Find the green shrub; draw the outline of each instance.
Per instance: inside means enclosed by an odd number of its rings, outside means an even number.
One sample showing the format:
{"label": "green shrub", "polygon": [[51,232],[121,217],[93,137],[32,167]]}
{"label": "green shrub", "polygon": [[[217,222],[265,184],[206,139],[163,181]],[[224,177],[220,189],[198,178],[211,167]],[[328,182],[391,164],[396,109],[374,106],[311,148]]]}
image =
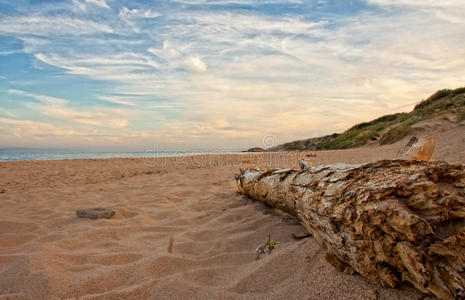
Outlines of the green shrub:
{"label": "green shrub", "polygon": [[406,122],[401,125],[391,129],[387,132],[383,134],[379,141],[381,145],[382,144],[390,144],[395,142],[398,141],[414,131],[414,128],[412,128],[412,125],[418,122],[418,120],[411,120],[407,122]]}
{"label": "green shrub", "polygon": [[395,142],[403,138],[413,131],[412,130],[412,129],[408,127],[399,126],[390,130],[386,133],[383,135],[379,141],[381,145],[394,143]]}
{"label": "green shrub", "polygon": [[393,121],[397,119],[401,116],[405,114],[406,113],[397,113],[395,114],[385,115],[374,120],[370,122],[370,123],[374,124],[382,122],[389,122]]}
{"label": "green shrub", "polygon": [[454,91],[450,89],[444,89],[438,91],[427,99],[421,102],[415,106],[414,111],[425,107],[436,101],[452,94]]}
{"label": "green shrub", "polygon": [[398,119],[402,116],[406,114],[404,113],[395,113],[397,114],[392,114],[383,116],[369,122],[364,122],[356,125],[349,129],[348,131],[354,130],[358,130],[380,123],[390,122],[394,121]]}
{"label": "green shrub", "polygon": [[464,94],[465,92],[465,87],[460,87],[462,88],[458,88],[452,91],[452,95],[453,95],[456,96],[454,95]]}
{"label": "green shrub", "polygon": [[465,111],[461,111],[459,114],[458,122],[460,122],[465,121]]}
{"label": "green shrub", "polygon": [[358,124],[341,134],[335,134],[292,142],[275,147],[276,149],[289,150],[310,149],[308,150],[341,149],[352,148],[362,146],[371,141],[377,140],[380,144],[394,143],[415,131],[424,130],[418,127],[413,128],[412,125],[435,116],[441,115],[445,112],[455,112],[461,126],[465,126],[462,122],[465,120],[465,86],[454,90],[446,89],[438,91],[427,99],[417,104],[412,112],[408,113],[399,113],[383,116],[371,121]]}

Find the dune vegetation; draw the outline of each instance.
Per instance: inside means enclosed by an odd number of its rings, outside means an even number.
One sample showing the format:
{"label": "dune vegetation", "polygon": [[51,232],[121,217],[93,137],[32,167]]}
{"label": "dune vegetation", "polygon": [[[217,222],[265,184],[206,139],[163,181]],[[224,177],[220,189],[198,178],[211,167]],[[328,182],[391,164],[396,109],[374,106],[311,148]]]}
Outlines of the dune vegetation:
{"label": "dune vegetation", "polygon": [[354,126],[342,133],[336,133],[321,137],[317,137],[295,141],[276,146],[267,150],[272,151],[311,150],[329,150],[354,148],[366,145],[370,143],[382,144],[389,144],[400,140],[406,136],[422,130],[419,122],[442,116],[450,121],[459,123],[465,121],[465,86],[457,89],[447,89],[439,90],[427,99],[418,103],[412,111],[408,113],[399,113],[386,115],[371,121],[358,124]]}

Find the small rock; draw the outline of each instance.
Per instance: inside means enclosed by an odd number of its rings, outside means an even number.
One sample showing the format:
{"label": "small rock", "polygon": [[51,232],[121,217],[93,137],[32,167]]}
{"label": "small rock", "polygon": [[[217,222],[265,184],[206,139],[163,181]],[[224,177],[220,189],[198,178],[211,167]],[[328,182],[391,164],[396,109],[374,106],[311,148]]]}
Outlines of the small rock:
{"label": "small rock", "polygon": [[254,147],[252,148],[251,148],[244,152],[265,152],[266,150],[260,147]]}
{"label": "small rock", "polygon": [[305,159],[301,159],[300,158],[299,163],[301,170],[305,171],[308,170],[309,166],[306,160]]}
{"label": "small rock", "polygon": [[88,208],[90,209],[86,209],[78,210],[76,211],[76,215],[81,218],[97,219],[102,218],[108,219],[114,216],[115,215],[115,211],[105,208]]}
{"label": "small rock", "polygon": [[0,189],[0,194],[5,193],[7,191],[4,189]]}

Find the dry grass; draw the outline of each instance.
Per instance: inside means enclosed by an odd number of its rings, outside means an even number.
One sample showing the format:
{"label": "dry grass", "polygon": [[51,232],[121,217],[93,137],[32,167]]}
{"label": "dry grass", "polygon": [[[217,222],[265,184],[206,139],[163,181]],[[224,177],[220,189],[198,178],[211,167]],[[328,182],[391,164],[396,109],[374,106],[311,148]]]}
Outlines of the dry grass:
{"label": "dry grass", "polygon": [[269,149],[275,151],[280,150],[328,150],[354,148],[363,146],[370,142],[376,141],[380,144],[391,144],[422,128],[412,126],[420,122],[435,117],[442,114],[451,113],[457,115],[458,122],[465,120],[465,86],[454,90],[448,89],[440,90],[427,99],[421,102],[415,106],[414,110],[409,113],[401,113],[386,115],[371,121],[358,124],[349,129],[341,134],[334,134],[326,136],[291,142]]}

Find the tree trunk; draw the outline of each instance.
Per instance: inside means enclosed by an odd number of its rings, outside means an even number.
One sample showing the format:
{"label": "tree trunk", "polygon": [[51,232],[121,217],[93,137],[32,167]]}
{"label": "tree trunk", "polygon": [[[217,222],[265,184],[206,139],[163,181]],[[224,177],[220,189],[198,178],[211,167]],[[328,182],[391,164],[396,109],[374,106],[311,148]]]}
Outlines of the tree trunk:
{"label": "tree trunk", "polygon": [[442,162],[429,162],[394,160],[360,165],[339,164],[315,167],[304,170],[280,170],[256,171],[242,170],[236,177],[239,191],[248,196],[285,211],[299,219],[318,242],[327,248],[329,260],[341,270],[350,271],[352,268],[363,276],[383,286],[395,287],[401,282],[408,282],[424,293],[431,293],[442,299],[465,298],[465,167],[461,165],[452,165]]}

